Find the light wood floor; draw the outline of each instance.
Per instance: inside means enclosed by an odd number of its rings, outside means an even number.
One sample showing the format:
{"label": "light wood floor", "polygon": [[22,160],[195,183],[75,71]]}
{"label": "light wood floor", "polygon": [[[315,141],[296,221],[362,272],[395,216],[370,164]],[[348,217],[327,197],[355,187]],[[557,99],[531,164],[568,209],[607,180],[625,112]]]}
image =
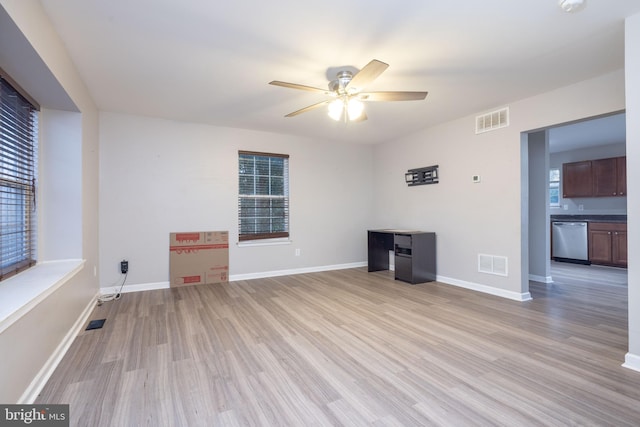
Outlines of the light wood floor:
{"label": "light wood floor", "polygon": [[392,280],[388,272],[368,273],[364,268],[336,271],[126,294],[121,299],[96,308],[90,319],[107,318],[104,329],[81,332],[40,395],[37,403],[70,403],[72,425],[93,426],[333,425],[356,426],[406,426],[429,425],[456,426],[561,426],[571,425],[640,426],[640,373],[621,367],[627,348],[626,287],[566,278],[549,285],[531,283],[532,301],[521,303],[437,283],[410,285]]}

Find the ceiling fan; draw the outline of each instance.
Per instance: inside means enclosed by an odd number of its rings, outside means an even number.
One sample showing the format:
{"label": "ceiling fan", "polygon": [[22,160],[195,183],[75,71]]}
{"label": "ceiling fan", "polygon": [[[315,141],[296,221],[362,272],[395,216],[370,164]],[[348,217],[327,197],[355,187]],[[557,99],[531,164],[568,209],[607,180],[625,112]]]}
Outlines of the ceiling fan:
{"label": "ceiling fan", "polygon": [[367,119],[362,102],[397,101],[424,100],[428,92],[385,91],[363,92],[363,90],[385,71],[389,65],[378,60],[374,59],[355,74],[348,70],[338,71],[336,79],[329,82],[328,89],[325,89],[280,81],[272,81],[268,84],[284,87],[322,93],[330,97],[326,100],[303,108],[288,114],[284,117],[292,117],[327,105],[329,116],[335,120],[354,121],[361,121]]}

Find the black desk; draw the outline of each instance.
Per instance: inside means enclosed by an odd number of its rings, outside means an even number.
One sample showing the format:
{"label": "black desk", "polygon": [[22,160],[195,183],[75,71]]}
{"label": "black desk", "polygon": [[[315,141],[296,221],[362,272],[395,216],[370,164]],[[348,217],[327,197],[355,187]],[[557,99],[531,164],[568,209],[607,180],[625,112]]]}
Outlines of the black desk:
{"label": "black desk", "polygon": [[389,270],[389,251],[394,250],[395,270],[395,279],[414,284],[432,281],[436,280],[436,237],[434,232],[428,232],[405,230],[383,229],[385,230],[368,230],[368,272]]}

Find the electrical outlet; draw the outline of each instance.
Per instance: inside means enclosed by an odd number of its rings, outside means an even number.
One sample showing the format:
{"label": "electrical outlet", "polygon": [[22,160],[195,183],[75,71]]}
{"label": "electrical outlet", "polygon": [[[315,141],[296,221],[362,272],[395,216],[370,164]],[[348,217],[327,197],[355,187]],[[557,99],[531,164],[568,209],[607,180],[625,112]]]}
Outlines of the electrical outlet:
{"label": "electrical outlet", "polygon": [[295,248],[295,256],[299,256],[301,255],[301,251],[298,247],[296,250]]}
{"label": "electrical outlet", "polygon": [[122,274],[124,274],[128,273],[128,271],[129,265],[127,260],[122,260],[120,263],[120,270]]}

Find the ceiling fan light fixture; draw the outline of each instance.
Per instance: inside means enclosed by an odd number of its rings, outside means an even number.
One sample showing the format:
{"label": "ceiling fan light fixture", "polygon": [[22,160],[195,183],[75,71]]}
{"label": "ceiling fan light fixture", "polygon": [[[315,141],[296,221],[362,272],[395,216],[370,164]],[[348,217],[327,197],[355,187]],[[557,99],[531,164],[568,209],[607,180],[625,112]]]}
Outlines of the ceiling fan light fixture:
{"label": "ceiling fan light fixture", "polygon": [[288,114],[284,117],[293,117],[302,113],[318,109],[327,106],[329,116],[336,121],[342,120],[346,123],[350,121],[363,121],[368,119],[362,101],[400,101],[423,100],[428,92],[385,91],[365,92],[362,91],[386,70],[389,65],[381,61],[374,59],[354,74],[349,70],[338,71],[335,79],[330,81],[328,85],[328,90],[316,87],[274,80],[268,84],[289,88],[321,93],[332,98],[305,107]]}
{"label": "ceiling fan light fixture", "polygon": [[586,0],[559,0],[558,3],[559,7],[564,11],[568,13],[573,13],[577,12],[581,10],[585,7]]}
{"label": "ceiling fan light fixture", "polygon": [[348,101],[347,108],[348,116],[351,121],[359,119],[362,115],[364,108],[364,104],[360,101],[356,99],[352,98]]}
{"label": "ceiling fan light fixture", "polygon": [[329,103],[328,108],[328,114],[333,120],[337,121],[341,120],[343,114],[344,106],[344,101],[341,99],[337,99]]}

